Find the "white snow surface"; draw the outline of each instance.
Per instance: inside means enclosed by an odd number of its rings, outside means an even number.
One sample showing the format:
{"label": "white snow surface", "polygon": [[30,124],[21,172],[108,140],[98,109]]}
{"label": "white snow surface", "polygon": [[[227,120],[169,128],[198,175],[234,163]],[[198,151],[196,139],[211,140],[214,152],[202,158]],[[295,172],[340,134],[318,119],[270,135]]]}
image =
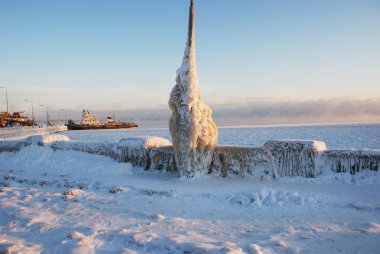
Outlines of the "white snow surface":
{"label": "white snow surface", "polygon": [[306,149],[311,149],[317,151],[322,151],[326,150],[326,144],[322,141],[311,140],[295,139],[279,139],[277,140],[271,140],[266,142],[266,144],[284,144],[288,145],[297,144],[303,144]]}
{"label": "white snow surface", "polygon": [[141,136],[137,137],[131,137],[119,140],[119,145],[124,145],[128,147],[139,148],[152,148],[172,145],[170,141],[166,139],[158,137],[145,136]]}
{"label": "white snow surface", "polygon": [[70,141],[70,138],[64,135],[58,134],[45,134],[43,135],[36,135],[26,138],[26,142],[32,144],[41,144],[39,145],[47,144],[60,141]]}
{"label": "white snow surface", "polygon": [[380,178],[378,172],[365,172],[354,175],[327,173],[316,178],[285,177],[277,180],[260,180],[251,178],[231,177],[224,178],[212,176],[201,179],[186,180],[177,178],[176,174],[146,172],[127,163],[119,163],[109,158],[75,151],[55,151],[47,146],[27,146],[16,152],[1,152],[0,158],[0,253],[216,253],[378,253],[380,248]]}

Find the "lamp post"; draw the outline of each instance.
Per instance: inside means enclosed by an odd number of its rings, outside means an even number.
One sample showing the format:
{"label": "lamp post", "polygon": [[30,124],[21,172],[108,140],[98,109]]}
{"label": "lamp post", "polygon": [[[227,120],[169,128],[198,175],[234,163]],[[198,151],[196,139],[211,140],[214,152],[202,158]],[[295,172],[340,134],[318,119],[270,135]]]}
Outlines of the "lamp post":
{"label": "lamp post", "polygon": [[8,110],[9,110],[8,107],[8,100],[7,87],[0,87],[1,88],[5,89],[6,93],[6,97],[7,111],[5,112],[9,113]]}
{"label": "lamp post", "polygon": [[50,125],[50,114],[48,108],[44,105],[40,105],[40,107],[44,107],[46,110],[46,126],[49,127]]}
{"label": "lamp post", "polygon": [[29,100],[25,100],[25,102],[28,102],[32,104],[32,115],[33,127],[35,125],[34,110],[33,101]]}

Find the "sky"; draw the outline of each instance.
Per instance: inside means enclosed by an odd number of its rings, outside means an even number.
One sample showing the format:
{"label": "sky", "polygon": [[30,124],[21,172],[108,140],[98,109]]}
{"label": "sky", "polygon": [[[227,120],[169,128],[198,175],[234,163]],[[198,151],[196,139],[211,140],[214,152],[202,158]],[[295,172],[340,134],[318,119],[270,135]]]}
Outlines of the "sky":
{"label": "sky", "polygon": [[[188,9],[189,0],[116,0],[110,1],[88,0],[68,0],[64,1],[46,0],[0,0],[0,87],[7,87],[10,111],[30,111],[30,104],[24,100],[32,100],[37,114],[47,110],[63,109],[80,112],[83,108],[98,111],[132,110],[168,110],[167,103],[171,89],[175,83],[175,72],[181,63],[187,35]],[[234,107],[239,108],[260,104],[274,106],[281,102],[287,105],[308,102],[344,101],[343,103],[376,101],[380,106],[380,1],[370,0],[353,1],[347,0],[272,0],[268,1],[246,0],[196,0],[196,45],[199,80],[204,100],[214,108]],[[0,110],[5,110],[5,89],[0,89]],[[380,118],[380,114],[376,110],[375,115]]]}

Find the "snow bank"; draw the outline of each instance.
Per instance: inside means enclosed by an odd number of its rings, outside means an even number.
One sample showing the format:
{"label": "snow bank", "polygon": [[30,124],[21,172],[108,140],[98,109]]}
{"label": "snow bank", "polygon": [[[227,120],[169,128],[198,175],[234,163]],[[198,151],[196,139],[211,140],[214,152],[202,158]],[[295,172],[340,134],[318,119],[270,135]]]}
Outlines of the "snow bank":
{"label": "snow bank", "polygon": [[13,152],[20,151],[22,147],[28,145],[24,142],[17,141],[19,142],[12,141],[0,141],[0,152]]}
{"label": "snow bank", "polygon": [[25,138],[26,139],[12,140],[0,141],[0,152],[11,152],[20,151],[22,147],[33,145],[43,146],[54,142],[63,141],[67,141],[71,140],[66,136],[57,134],[48,134],[44,135],[36,135]]}
{"label": "snow bank", "polygon": [[22,127],[2,128],[0,130],[0,140],[2,139],[6,140],[7,139],[17,139],[24,138],[29,136],[38,134],[42,135],[46,134],[50,134],[58,132],[67,131],[67,126],[54,126],[50,127],[39,128],[33,127]]}
{"label": "snow bank", "polygon": [[[103,157],[71,151],[55,151],[48,146],[29,146],[16,153],[0,153],[0,174],[4,184],[0,186],[0,253],[183,253],[336,253],[338,249],[343,253],[378,253],[380,240],[380,205],[378,195],[380,181],[361,184],[336,181],[332,182],[296,177],[279,179],[275,181],[262,181],[232,177],[224,180],[219,177],[189,181],[173,178],[171,174],[141,174],[129,164],[122,164]],[[165,152],[170,151],[170,147],[159,147],[154,149]],[[239,148],[226,148],[223,152],[238,152]],[[349,173],[342,173],[333,178],[349,175]]]}
{"label": "snow bank", "polygon": [[319,174],[315,170],[315,161],[318,156],[319,152],[326,150],[326,146],[324,142],[311,140],[272,140],[274,141],[269,141],[264,144],[264,149],[270,153],[273,157],[274,165],[277,172],[279,176],[294,176],[315,177]]}

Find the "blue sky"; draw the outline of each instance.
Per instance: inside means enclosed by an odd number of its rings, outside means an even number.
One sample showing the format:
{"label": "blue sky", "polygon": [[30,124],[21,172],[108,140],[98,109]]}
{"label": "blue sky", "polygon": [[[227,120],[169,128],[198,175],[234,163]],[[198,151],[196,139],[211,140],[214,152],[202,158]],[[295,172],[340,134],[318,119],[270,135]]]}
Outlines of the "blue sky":
{"label": "blue sky", "polygon": [[[176,70],[180,65],[186,40],[189,0],[127,0],[99,1],[69,0],[63,1],[45,0],[0,0],[0,86],[8,87],[11,111],[22,110],[30,106],[23,100],[28,99],[51,108],[81,109],[86,108],[94,110],[107,109],[166,108],[170,91],[174,83]],[[259,1],[253,0],[196,0],[196,38],[197,60],[200,83],[206,102],[212,105],[232,105],[261,100],[306,100],[329,99],[337,97],[363,100],[380,97],[380,1],[320,0]],[[4,99],[0,99],[0,106],[4,108]]]}

